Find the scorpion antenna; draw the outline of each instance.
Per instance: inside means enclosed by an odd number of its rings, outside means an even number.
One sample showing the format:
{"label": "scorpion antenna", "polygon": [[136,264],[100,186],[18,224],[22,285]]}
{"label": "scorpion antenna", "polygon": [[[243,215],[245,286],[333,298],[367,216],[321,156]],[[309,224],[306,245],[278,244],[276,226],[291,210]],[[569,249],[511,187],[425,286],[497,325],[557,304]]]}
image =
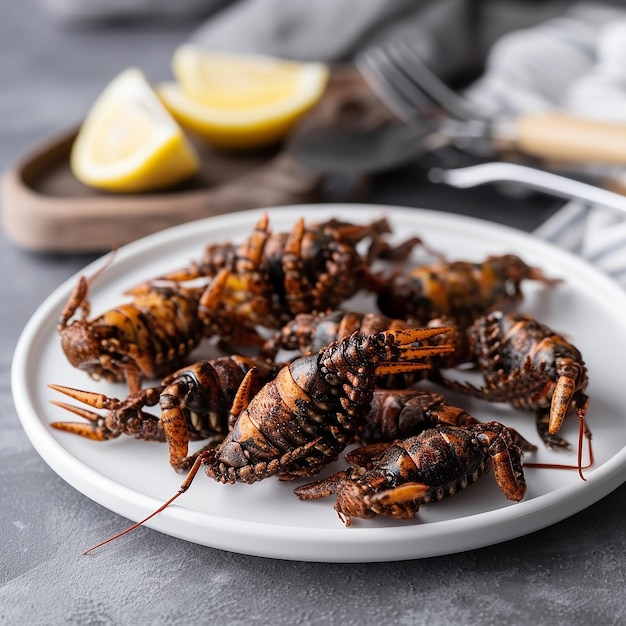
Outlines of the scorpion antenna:
{"label": "scorpion antenna", "polygon": [[101,274],[112,265],[118,250],[118,245],[112,247],[111,251],[108,255],[108,257],[103,265],[91,276],[87,280],[89,288]]}
{"label": "scorpion antenna", "polygon": [[114,248],[111,252],[103,265],[92,275],[88,278],[83,275],[80,276],[67,304],[61,314],[57,327],[59,331],[66,327],[68,322],[75,314],[77,310],[81,311],[85,319],[89,314],[90,306],[87,300],[89,290],[94,281],[112,264],[118,248]]}
{"label": "scorpion antenna", "polygon": [[144,524],[170,506],[176,499],[187,491],[191,485],[200,467],[210,452],[206,451],[198,455],[195,460],[185,479],[176,493],[157,509],[144,518],[124,530],[105,540],[89,548],[83,552],[84,556],[107,544],[131,532]]}

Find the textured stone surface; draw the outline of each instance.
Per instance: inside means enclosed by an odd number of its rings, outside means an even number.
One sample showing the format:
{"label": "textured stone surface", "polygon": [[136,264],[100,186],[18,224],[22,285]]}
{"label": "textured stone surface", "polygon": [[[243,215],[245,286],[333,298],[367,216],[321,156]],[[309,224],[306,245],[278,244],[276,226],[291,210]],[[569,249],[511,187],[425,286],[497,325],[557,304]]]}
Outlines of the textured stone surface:
{"label": "textured stone surface", "polygon": [[[5,624],[229,624],[272,623],[277,625],[300,624],[622,624],[626,622],[625,578],[626,566],[626,486],[586,510],[554,526],[510,542],[462,554],[416,561],[351,565],[289,562],[239,555],[194,545],[143,528],[89,557],[80,553],[97,538],[106,537],[126,526],[126,520],[92,502],[61,480],[35,453],[19,423],[10,393],[10,367],[13,350],[24,323],[48,293],[91,260],[91,256],[31,255],[4,238],[0,242],[0,320],[0,502],[0,623]],[[0,169],[6,168],[16,157],[48,135],[76,123],[108,80],[128,65],[142,66],[153,81],[168,78],[170,53],[194,25],[122,25],[77,29],[52,27],[30,2],[0,1]],[[448,202],[462,197],[454,194],[443,199],[433,191],[415,190],[410,177],[396,175],[382,178],[370,197],[376,201],[449,208]],[[548,209],[546,202],[510,216],[497,213],[492,194],[462,196],[480,214],[530,228]]]}

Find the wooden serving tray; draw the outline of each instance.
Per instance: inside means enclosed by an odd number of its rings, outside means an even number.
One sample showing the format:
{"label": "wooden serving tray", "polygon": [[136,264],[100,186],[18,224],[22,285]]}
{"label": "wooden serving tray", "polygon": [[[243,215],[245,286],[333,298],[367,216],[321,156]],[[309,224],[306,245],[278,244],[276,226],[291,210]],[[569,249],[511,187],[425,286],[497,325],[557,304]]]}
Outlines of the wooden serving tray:
{"label": "wooden serving tray", "polygon": [[69,156],[78,128],[54,137],[26,156],[5,173],[2,180],[2,222],[5,234],[19,245],[35,251],[48,252],[85,252],[106,251],[151,233],[182,223],[218,214],[268,206],[324,201],[322,176],[304,168],[278,149],[256,152],[231,154],[218,152],[204,145],[197,145],[203,164],[202,171],[192,179],[170,191],[149,194],[121,195],[99,192],[84,185],[75,178],[69,167]]}

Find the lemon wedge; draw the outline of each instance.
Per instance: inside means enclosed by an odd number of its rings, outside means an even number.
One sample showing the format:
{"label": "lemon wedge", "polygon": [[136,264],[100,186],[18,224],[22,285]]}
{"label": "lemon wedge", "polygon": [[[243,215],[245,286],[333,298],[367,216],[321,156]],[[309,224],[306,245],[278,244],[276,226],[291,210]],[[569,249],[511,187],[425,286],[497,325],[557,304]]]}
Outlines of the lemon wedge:
{"label": "lemon wedge", "polygon": [[162,101],[180,124],[217,146],[227,148],[251,148],[266,145],[281,139],[299,118],[319,100],[327,84],[328,70],[325,64],[290,61],[259,55],[237,55],[209,52],[191,44],[184,44],[175,51],[172,60],[172,68],[176,81],[159,85],[157,92]]}
{"label": "lemon wedge", "polygon": [[122,72],[110,82],[90,109],[72,147],[70,165],[75,176],[87,185],[104,190],[123,193],[152,191],[173,186],[197,172],[200,166],[199,157],[180,127],[162,104],[141,70],[131,67]]}

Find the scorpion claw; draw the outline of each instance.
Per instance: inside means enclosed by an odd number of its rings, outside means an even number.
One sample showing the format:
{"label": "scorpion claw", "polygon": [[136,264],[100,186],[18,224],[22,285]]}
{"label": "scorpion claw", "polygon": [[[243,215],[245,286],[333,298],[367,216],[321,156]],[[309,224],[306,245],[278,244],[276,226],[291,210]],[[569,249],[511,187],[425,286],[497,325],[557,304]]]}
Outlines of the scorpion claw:
{"label": "scorpion claw", "polygon": [[[86,424],[75,422],[53,422],[49,425],[58,430],[71,433],[95,441],[104,441],[115,437],[111,430],[104,426],[104,418],[95,412],[63,402],[52,400],[53,404],[91,422]],[[101,394],[92,394],[96,396]]]}
{"label": "scorpion claw", "polygon": [[557,433],[561,427],[570,404],[576,390],[576,383],[574,379],[568,376],[560,376],[556,384],[551,401],[550,416],[548,430],[549,434],[553,435]]}
{"label": "scorpion claw", "polygon": [[[51,389],[58,391],[74,399],[94,408],[101,409],[113,410],[119,407],[121,403],[119,399],[109,397],[100,393],[84,391],[73,388],[55,384],[47,384]],[[62,403],[54,403],[80,415],[75,411]],[[88,417],[86,419],[92,419]]]}
{"label": "scorpion claw", "polygon": [[63,402],[52,400],[51,403],[55,405],[89,421],[95,423],[102,418],[100,415],[92,411]]}
{"label": "scorpion claw", "polygon": [[427,494],[431,488],[428,484],[412,482],[400,486],[389,489],[370,495],[368,499],[369,504],[374,505],[381,505],[385,506],[418,500]]}
{"label": "scorpion claw", "polygon": [[68,422],[56,422],[49,424],[53,427],[59,430],[77,435],[95,441],[103,441],[108,440],[102,429],[76,423]]}

